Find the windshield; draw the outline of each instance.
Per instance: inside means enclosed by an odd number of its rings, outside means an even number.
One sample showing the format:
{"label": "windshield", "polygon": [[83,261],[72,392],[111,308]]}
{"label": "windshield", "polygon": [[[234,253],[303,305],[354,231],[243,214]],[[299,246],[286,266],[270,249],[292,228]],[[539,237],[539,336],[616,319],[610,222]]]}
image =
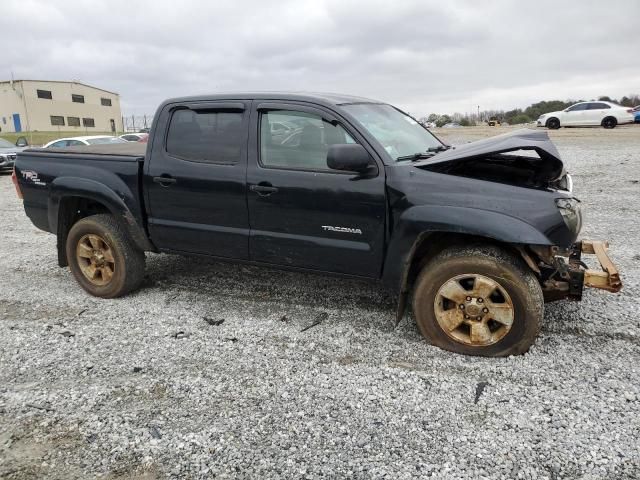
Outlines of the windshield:
{"label": "windshield", "polygon": [[1,138],[0,139],[0,148],[15,148],[15,145]]}
{"label": "windshield", "polygon": [[429,148],[433,150],[443,146],[439,140],[412,118],[390,105],[382,104],[353,104],[341,106],[368,130],[385,149],[394,161],[399,157],[409,156],[418,153],[427,152]]}
{"label": "windshield", "polygon": [[127,141],[123,139],[116,137],[101,137],[99,138],[95,138],[86,140],[88,144],[93,145],[98,144],[119,143],[127,143]]}

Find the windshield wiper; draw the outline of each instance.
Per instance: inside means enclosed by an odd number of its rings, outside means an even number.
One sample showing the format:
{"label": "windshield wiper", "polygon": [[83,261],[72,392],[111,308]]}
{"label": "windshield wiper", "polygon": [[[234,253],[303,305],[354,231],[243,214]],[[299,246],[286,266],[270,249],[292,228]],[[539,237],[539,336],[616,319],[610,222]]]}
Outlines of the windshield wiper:
{"label": "windshield wiper", "polygon": [[396,158],[397,161],[410,160],[414,161],[426,158],[430,158],[439,152],[447,150],[452,147],[446,145],[441,145],[434,147],[430,147],[424,152],[417,152],[413,154],[402,156]]}

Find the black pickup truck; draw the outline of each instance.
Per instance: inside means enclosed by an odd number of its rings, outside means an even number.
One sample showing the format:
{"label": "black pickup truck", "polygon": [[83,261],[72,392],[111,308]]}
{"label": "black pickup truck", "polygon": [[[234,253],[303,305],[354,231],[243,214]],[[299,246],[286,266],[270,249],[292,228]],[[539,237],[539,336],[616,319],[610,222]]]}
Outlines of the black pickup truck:
{"label": "black pickup truck", "polygon": [[[572,195],[572,182],[545,131],[522,130],[455,147],[447,146],[406,113],[384,102],[339,95],[245,93],[171,99],[162,104],[155,115],[148,144],[129,144],[25,151],[18,155],[13,178],[27,215],[38,228],[56,234],[59,266],[69,266],[78,283],[92,295],[108,298],[124,295],[142,284],[146,251],[205,256],[233,261],[379,280],[398,296],[397,322],[403,317],[410,297],[419,330],[429,342],[449,350],[471,355],[502,356],[524,353],[536,339],[546,301],[581,297],[584,285],[616,292],[622,287],[617,270],[606,255],[606,242],[576,242],[581,225],[580,202]],[[581,259],[581,253],[596,254],[602,270],[589,270]]]}

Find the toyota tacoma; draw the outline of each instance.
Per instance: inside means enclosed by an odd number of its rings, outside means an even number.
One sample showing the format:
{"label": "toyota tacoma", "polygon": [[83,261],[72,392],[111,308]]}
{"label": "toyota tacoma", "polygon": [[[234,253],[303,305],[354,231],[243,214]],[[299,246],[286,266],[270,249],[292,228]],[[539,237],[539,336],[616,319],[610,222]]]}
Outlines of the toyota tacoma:
{"label": "toyota tacoma", "polygon": [[[527,352],[538,334],[546,301],[580,299],[585,286],[616,292],[621,288],[620,276],[607,254],[607,242],[578,240],[582,219],[580,201],[572,194],[572,182],[545,131],[520,130],[455,147],[448,146],[399,108],[382,102],[342,95],[247,93],[178,98],[165,101],[157,110],[147,145],[133,143],[52,149],[31,149],[18,154],[14,175],[17,192],[24,200],[25,213],[38,228],[56,234],[58,265],[68,266],[80,286],[92,295],[107,298],[122,296],[138,288],[143,280],[146,252],[163,252],[368,279],[381,282],[397,296],[396,323],[402,319],[410,302],[420,333],[431,343],[447,350],[470,355],[505,356]],[[601,267],[590,270],[581,256],[594,255]]]}

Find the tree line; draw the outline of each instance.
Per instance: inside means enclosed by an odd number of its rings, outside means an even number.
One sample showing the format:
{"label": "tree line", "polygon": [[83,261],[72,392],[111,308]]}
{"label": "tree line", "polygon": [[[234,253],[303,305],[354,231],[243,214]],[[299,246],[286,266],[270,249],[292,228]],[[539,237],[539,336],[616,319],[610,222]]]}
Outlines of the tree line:
{"label": "tree line", "polygon": [[[448,123],[456,122],[463,126],[469,126],[488,121],[491,118],[496,117],[502,122],[507,123],[512,125],[529,123],[535,121],[540,115],[551,112],[562,110],[576,103],[588,100],[573,100],[569,99],[564,101],[560,100],[545,100],[532,104],[524,109],[518,108],[509,111],[499,110],[487,110],[483,111],[478,114],[467,114],[455,113],[451,115],[433,113],[419,119],[420,123],[433,123],[440,127]],[[627,107],[634,107],[640,105],[640,94],[631,94],[618,99],[613,99],[608,96],[601,96],[596,99],[599,101],[605,101],[612,102]]]}

